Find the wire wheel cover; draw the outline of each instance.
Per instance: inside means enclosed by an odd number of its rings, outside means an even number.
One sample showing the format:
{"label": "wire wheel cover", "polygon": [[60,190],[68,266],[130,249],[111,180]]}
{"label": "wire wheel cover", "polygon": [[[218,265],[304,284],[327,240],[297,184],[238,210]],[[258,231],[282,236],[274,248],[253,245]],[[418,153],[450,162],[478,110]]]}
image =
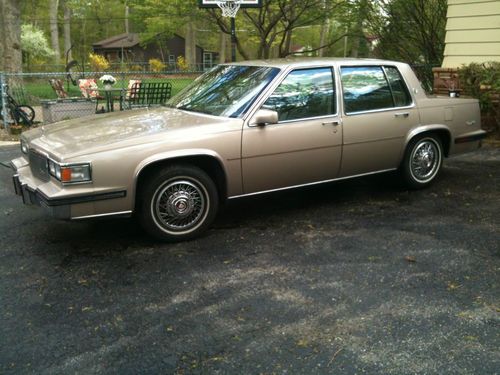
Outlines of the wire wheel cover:
{"label": "wire wheel cover", "polygon": [[186,180],[175,180],[164,185],[158,189],[154,196],[153,202],[155,215],[162,226],[168,230],[175,231],[185,231],[196,227],[206,212],[206,191],[193,182]]}
{"label": "wire wheel cover", "polygon": [[441,160],[441,153],[438,145],[432,140],[426,139],[416,145],[411,155],[410,162],[410,169],[411,173],[415,179],[421,182],[425,182],[433,178],[438,171]]}

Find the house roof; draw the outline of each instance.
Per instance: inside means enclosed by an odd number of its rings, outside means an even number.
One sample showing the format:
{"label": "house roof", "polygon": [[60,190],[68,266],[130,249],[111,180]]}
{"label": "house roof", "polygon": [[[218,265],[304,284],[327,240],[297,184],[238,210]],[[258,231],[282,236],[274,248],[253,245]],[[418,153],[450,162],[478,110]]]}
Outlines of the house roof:
{"label": "house roof", "polygon": [[94,48],[104,48],[108,49],[117,48],[130,48],[134,46],[139,44],[140,42],[139,34],[135,33],[124,33],[122,34],[116,35],[106,39],[100,41],[92,44]]}
{"label": "house roof", "polygon": [[[140,38],[138,33],[124,33],[122,34],[116,35],[100,41],[93,43],[93,47],[99,49],[112,49],[131,48],[140,44]],[[172,35],[179,38],[184,39],[183,37],[177,34]],[[196,47],[203,49],[200,45],[196,44]]]}

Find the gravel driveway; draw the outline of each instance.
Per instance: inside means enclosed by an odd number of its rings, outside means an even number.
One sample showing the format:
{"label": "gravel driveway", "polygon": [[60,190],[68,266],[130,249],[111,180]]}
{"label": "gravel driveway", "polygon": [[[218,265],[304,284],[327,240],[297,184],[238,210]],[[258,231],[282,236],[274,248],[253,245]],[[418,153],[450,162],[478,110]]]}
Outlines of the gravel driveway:
{"label": "gravel driveway", "polygon": [[[72,223],[55,221],[38,209],[24,206],[13,193],[9,169],[0,168],[0,373],[58,374],[62,373],[267,374],[491,374],[500,372],[500,149],[485,148],[475,153],[447,160],[441,178],[430,189],[410,192],[399,188],[387,174],[229,202],[220,213],[213,229],[196,241],[171,245],[154,242],[140,230],[132,219]],[[0,147],[0,161],[19,155],[18,147]]]}

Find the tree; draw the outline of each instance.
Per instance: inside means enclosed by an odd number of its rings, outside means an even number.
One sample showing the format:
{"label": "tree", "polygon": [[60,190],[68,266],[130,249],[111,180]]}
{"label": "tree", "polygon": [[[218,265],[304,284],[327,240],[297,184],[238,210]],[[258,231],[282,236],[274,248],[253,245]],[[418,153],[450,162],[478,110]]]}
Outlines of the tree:
{"label": "tree", "polygon": [[145,31],[141,33],[141,40],[145,43],[149,43],[152,41],[165,41],[175,33],[179,33],[179,30],[183,30],[185,39],[185,60],[188,65],[193,66],[196,62],[196,26],[201,20],[203,15],[198,8],[198,2],[195,0],[137,0],[130,1],[130,5],[134,11],[134,20],[139,23],[143,23]]}
{"label": "tree", "polygon": [[[327,39],[330,32],[330,18],[326,17],[321,28],[320,39],[320,43],[319,43],[321,48],[318,51],[318,56],[323,57],[326,50],[326,48],[324,47],[327,43]],[[326,7],[326,0],[323,0],[322,7],[322,9]]]}
{"label": "tree", "polygon": [[21,42],[20,4],[18,0],[0,0],[0,29],[1,33],[0,42],[2,46],[0,50],[0,71],[11,72],[21,72],[22,61]]}
{"label": "tree", "polygon": [[365,35],[365,23],[369,16],[369,5],[368,0],[356,0],[354,4],[354,28],[352,34],[353,34],[350,55],[351,57],[356,58],[360,55],[366,54],[367,50]]}
{"label": "tree", "polygon": [[48,42],[43,32],[35,26],[27,24],[21,25],[21,45],[23,53],[26,59],[28,71],[30,68],[30,62],[32,58],[41,58],[50,57],[54,55],[54,51],[49,47]]}
{"label": "tree", "polygon": [[52,48],[54,52],[54,65],[60,64],[61,58],[59,42],[58,18],[59,0],[50,0],[49,19],[50,17],[50,31]]}
{"label": "tree", "polygon": [[[317,25],[323,23],[334,14],[337,9],[346,4],[346,2],[341,0],[265,0],[261,8],[255,9],[242,9],[240,12],[244,14],[248,22],[252,27],[257,36],[258,49],[256,58],[270,58],[273,52],[273,46],[277,49],[277,55],[280,57],[285,57],[291,54],[292,33],[299,28]],[[207,11],[224,33],[229,34],[231,32],[228,21],[223,18],[218,10],[211,9]],[[238,37],[236,42],[239,53],[247,60],[250,56],[246,47],[245,48]],[[318,46],[314,51],[320,50],[326,46]]]}
{"label": "tree", "polygon": [[443,57],[447,6],[447,0],[380,0],[374,5],[379,7],[371,14],[379,16],[373,16],[369,21],[371,29],[378,38],[379,42],[375,52],[378,57],[403,61],[415,64],[440,65]]}
{"label": "tree", "polygon": [[68,0],[64,0],[63,6],[64,18],[63,28],[64,42],[64,52],[67,53],[68,58],[68,62],[72,60],[71,46],[72,48],[71,35],[71,9]]}

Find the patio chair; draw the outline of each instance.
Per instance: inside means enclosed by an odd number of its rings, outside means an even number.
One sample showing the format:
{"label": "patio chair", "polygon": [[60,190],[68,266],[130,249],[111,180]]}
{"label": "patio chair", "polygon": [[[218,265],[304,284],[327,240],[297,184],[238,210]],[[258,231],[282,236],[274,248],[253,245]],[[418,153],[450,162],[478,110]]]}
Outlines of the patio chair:
{"label": "patio chair", "polygon": [[101,98],[99,94],[98,86],[95,79],[79,79],[78,81],[78,85],[83,97],[88,99]]}
{"label": "patio chair", "polygon": [[64,87],[63,81],[60,79],[50,79],[49,82],[50,85],[56,94],[59,99],[63,99],[68,97],[68,93],[66,91]]}
{"label": "patio chair", "polygon": [[145,107],[153,105],[164,105],[169,98],[170,100],[172,89],[172,84],[169,82],[147,82],[145,83],[134,84],[130,86],[130,94],[126,100],[128,108],[139,107]]}

